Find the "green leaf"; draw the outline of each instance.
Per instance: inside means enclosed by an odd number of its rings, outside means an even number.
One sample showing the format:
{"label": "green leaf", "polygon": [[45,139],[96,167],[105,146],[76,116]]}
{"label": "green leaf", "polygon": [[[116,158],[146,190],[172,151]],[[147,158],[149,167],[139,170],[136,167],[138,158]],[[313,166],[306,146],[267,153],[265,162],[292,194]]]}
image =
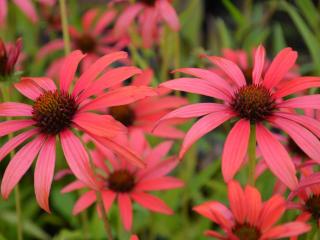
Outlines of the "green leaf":
{"label": "green leaf", "polygon": [[225,23],[222,19],[217,19],[216,22],[220,38],[221,44],[220,43],[221,48],[232,48],[232,42],[230,32],[229,32],[227,27]]}
{"label": "green leaf", "polygon": [[278,23],[274,26],[273,31],[273,44],[274,52],[278,52],[282,49],[286,47],[286,43],[284,37],[283,31],[281,25]]}
{"label": "green leaf", "polygon": [[231,16],[233,19],[238,25],[238,26],[242,26],[246,25],[246,19],[245,17],[237,7],[229,0],[223,0],[222,2],[225,6],[231,15]]}
{"label": "green leaf", "polygon": [[297,5],[301,11],[304,17],[308,23],[315,31],[319,30],[319,26],[320,16],[318,12],[316,7],[314,5],[311,0],[297,0],[296,3]]}
{"label": "green leaf", "polygon": [[306,44],[313,60],[315,65],[314,71],[317,73],[320,73],[320,45],[319,41],[314,35],[301,17],[297,12],[296,8],[289,4],[284,1],[281,1],[281,5],[280,5],[283,9],[283,10],[287,12],[298,29]]}

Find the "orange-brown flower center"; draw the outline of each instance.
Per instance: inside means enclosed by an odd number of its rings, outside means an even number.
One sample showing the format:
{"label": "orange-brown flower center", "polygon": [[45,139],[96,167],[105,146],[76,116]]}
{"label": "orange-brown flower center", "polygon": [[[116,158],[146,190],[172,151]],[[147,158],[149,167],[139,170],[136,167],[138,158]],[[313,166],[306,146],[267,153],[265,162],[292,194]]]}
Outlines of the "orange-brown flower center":
{"label": "orange-brown flower center", "polygon": [[95,51],[97,44],[96,40],[90,35],[88,34],[83,34],[75,40],[76,48],[80,49],[83,53],[90,53]]}
{"label": "orange-brown flower center", "polygon": [[109,114],[113,116],[114,118],[115,119],[120,122],[124,125],[128,127],[133,125],[135,120],[135,113],[129,105],[121,105],[123,106],[118,106],[110,107],[109,110]]}
{"label": "orange-brown flower center", "polygon": [[71,124],[72,119],[77,110],[78,106],[75,100],[72,96],[64,92],[60,92],[56,91],[47,91],[45,92],[37,98],[33,106],[33,119],[36,123],[36,126],[40,128],[41,132],[54,135],[69,127]]}
{"label": "orange-brown flower center", "polygon": [[310,197],[309,198],[306,202],[305,205],[306,210],[311,213],[313,217],[317,220],[319,220],[320,218],[320,195],[314,195]]}
{"label": "orange-brown flower center", "polygon": [[270,116],[275,109],[275,101],[272,97],[270,91],[261,85],[248,85],[242,87],[236,92],[233,100],[231,106],[235,112],[237,112],[240,117],[247,119],[254,123],[255,122],[263,121],[266,117]]}
{"label": "orange-brown flower center", "polygon": [[140,2],[149,6],[154,6],[157,0],[137,0]]}
{"label": "orange-brown flower center", "polygon": [[129,192],[134,188],[135,184],[135,179],[133,175],[133,174],[126,170],[118,170],[112,173],[111,173],[107,180],[108,188],[114,191],[114,192],[118,192],[122,193]]}
{"label": "orange-brown flower center", "polygon": [[244,240],[256,240],[260,239],[261,235],[261,231],[258,228],[247,223],[243,223],[245,224],[236,224],[236,225],[232,230],[233,234],[237,236],[239,239]]}

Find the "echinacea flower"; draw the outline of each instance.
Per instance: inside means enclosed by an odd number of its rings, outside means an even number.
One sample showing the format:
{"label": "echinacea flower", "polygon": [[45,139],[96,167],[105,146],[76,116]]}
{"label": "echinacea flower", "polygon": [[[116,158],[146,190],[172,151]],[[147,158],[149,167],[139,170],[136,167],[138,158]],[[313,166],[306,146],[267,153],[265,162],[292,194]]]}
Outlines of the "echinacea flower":
{"label": "echinacea flower", "polygon": [[[97,171],[100,175],[95,188],[101,193],[105,210],[108,212],[114,201],[118,201],[119,212],[125,229],[130,231],[132,224],[132,201],[136,202],[143,207],[148,209],[154,212],[158,212],[164,214],[172,214],[172,210],[160,199],[147,192],[178,188],[183,186],[183,182],[173,177],[165,176],[177,165],[178,161],[175,157],[165,157],[172,146],[172,142],[168,141],[162,143],[151,149],[140,131],[133,131],[129,136],[130,138],[128,143],[122,143],[125,145],[127,144],[132,149],[142,158],[146,166],[145,168],[138,168],[130,163],[127,158],[119,157],[113,154],[105,148],[103,139],[93,140],[97,149],[92,152],[92,157],[94,162],[97,167]],[[96,200],[96,194],[93,188],[88,186],[77,180],[66,186],[62,191],[64,193],[83,188],[89,188],[89,190],[80,197],[73,208],[73,213],[77,214],[93,204]]]}
{"label": "echinacea flower", "polygon": [[[115,18],[116,14],[115,10],[109,9],[101,13],[98,9],[91,9],[84,14],[82,18],[80,32],[74,26],[69,26],[69,29],[71,40],[72,49],[76,50],[80,50],[87,55],[83,60],[81,67],[82,70],[86,70],[89,66],[101,56],[116,51],[123,50],[127,46],[129,39],[125,35],[122,39],[115,38],[112,31],[106,31],[108,26],[112,23]],[[64,46],[63,39],[58,39],[50,42],[41,48],[37,56],[40,59],[42,59],[50,54],[59,51],[63,52]],[[63,58],[56,58],[47,71],[49,76],[54,76],[61,67],[64,61]]]}
{"label": "echinacea flower", "polygon": [[[31,0],[12,0],[13,3],[20,8],[33,23],[34,23],[38,21],[38,17],[35,9],[33,5]],[[6,23],[6,19],[8,11],[8,0],[0,0],[0,26],[4,25]],[[37,0],[40,2],[47,5],[51,6],[57,1],[55,0]]]}
{"label": "echinacea flower", "polygon": [[259,149],[269,168],[278,178],[290,188],[294,189],[297,183],[296,170],[287,151],[271,132],[264,124],[267,123],[286,132],[311,159],[320,161],[320,142],[317,137],[320,137],[320,127],[318,121],[307,116],[298,115],[291,111],[296,108],[315,109],[320,109],[320,95],[301,96],[284,100],[283,98],[300,91],[313,87],[320,86],[320,77],[299,77],[289,80],[286,85],[278,86],[290,68],[294,66],[298,54],[290,48],[285,48],[277,55],[263,75],[265,59],[265,50],[263,46],[259,46],[255,53],[252,75],[252,84],[247,83],[245,76],[238,66],[233,62],[223,58],[214,56],[207,58],[219,68],[234,82],[230,83],[218,75],[208,70],[197,68],[190,68],[178,69],[177,71],[195,76],[195,78],[182,78],[164,82],[161,86],[177,90],[204,95],[224,102],[220,103],[199,103],[186,106],[176,110],[164,116],[163,120],[174,118],[190,118],[204,116],[193,125],[186,135],[180,153],[181,158],[193,143],[204,135],[230,119],[237,119],[237,121],[227,136],[222,155],[222,172],[226,182],[231,180],[244,162],[248,145],[251,125],[256,128],[256,136]]}
{"label": "echinacea flower", "polygon": [[[15,84],[15,88],[22,94],[33,101],[32,106],[23,103],[7,102],[0,104],[0,117],[28,117],[25,119],[9,120],[0,123],[0,136],[4,136],[23,129],[25,132],[21,133],[10,140],[0,148],[0,161],[4,158],[7,154],[27,140],[31,140],[22,147],[10,161],[4,173],[1,185],[2,197],[7,198],[14,187],[30,167],[34,159],[38,156],[35,171],[35,192],[38,203],[44,210],[49,211],[48,200],[54,170],[56,151],[56,138],[59,137],[65,157],[70,168],[77,177],[91,186],[95,186],[95,181],[89,164],[88,155],[82,143],[72,130],[78,129],[88,134],[104,137],[106,146],[121,155],[125,155],[127,159],[140,167],[144,165],[139,158],[128,149],[114,142],[112,138],[120,134],[126,134],[126,128],[109,115],[101,115],[91,112],[104,106],[113,105],[124,101],[131,102],[155,93],[148,87],[124,87],[113,91],[103,92],[109,87],[124,80],[122,74],[123,68],[117,68],[104,72],[105,68],[116,61],[127,57],[126,52],[117,52],[103,56],[93,64],[75,82],[75,75],[79,62],[86,56],[79,51],[75,51],[66,57],[65,62],[60,73],[60,89],[50,78],[42,77],[35,78],[31,77],[25,78]],[[130,72],[133,76],[141,71],[134,67],[126,67],[125,71]],[[94,99],[89,98],[96,95]]]}
{"label": "echinacea flower", "polygon": [[[108,109],[108,113],[127,127],[129,131],[134,130],[139,130],[156,136],[168,138],[182,138],[185,134],[180,130],[176,129],[175,126],[183,121],[172,120],[162,122],[156,129],[156,130],[152,132],[156,122],[163,116],[176,108],[187,104],[188,102],[185,98],[176,96],[170,96],[171,89],[159,88],[154,90],[158,91],[158,96],[150,97],[141,100],[133,103],[119,106],[115,106]],[[151,69],[147,69],[135,77],[130,85],[133,86],[150,86],[153,76],[153,72]],[[121,83],[120,85],[116,87],[121,87]]]}
{"label": "echinacea flower", "polygon": [[22,45],[22,40],[18,39],[15,44],[5,45],[5,44],[0,37],[0,79],[7,76],[11,75],[14,72],[16,63],[17,63],[21,51]]}
{"label": "echinacea flower", "polygon": [[299,198],[299,202],[291,202],[291,207],[294,208],[299,209],[303,212],[297,217],[297,220],[306,221],[310,220],[311,217],[316,221],[318,226],[320,225],[320,173],[314,171],[313,167],[317,167],[317,163],[313,161],[308,161],[301,166],[300,165],[301,178],[296,188],[290,194],[288,198],[291,201],[297,196]]}
{"label": "echinacea flower", "polygon": [[267,240],[283,238],[294,236],[298,236],[307,232],[310,230],[310,226],[301,221],[294,221],[275,226],[274,225],[282,216],[286,209],[286,203],[283,197],[279,195],[272,196],[268,201],[262,202],[260,193],[255,187],[247,186],[243,190],[238,182],[230,181],[228,185],[228,197],[230,206],[230,210],[224,205],[216,201],[212,201],[204,203],[198,206],[194,207],[194,211],[209,219],[220,226],[223,233],[212,230],[205,231],[205,235],[223,240],[241,240],[245,239],[250,240]]}
{"label": "echinacea flower", "polygon": [[[118,36],[122,36],[128,33],[130,26],[134,21],[137,18],[143,42],[143,46],[146,48],[152,48],[153,42],[157,40],[159,33],[159,23],[166,22],[172,30],[177,31],[180,29],[179,19],[175,10],[172,5],[171,0],[139,0],[134,3],[127,3],[130,5],[124,9],[121,15],[118,19],[115,26],[115,34]],[[115,2],[118,0],[114,0]]]}

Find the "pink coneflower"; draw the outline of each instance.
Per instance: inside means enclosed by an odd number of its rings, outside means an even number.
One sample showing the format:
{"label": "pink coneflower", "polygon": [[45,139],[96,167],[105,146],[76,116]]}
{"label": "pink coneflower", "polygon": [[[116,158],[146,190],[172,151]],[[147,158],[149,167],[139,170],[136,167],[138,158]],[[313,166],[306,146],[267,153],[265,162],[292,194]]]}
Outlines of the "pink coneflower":
{"label": "pink coneflower", "polygon": [[[171,189],[178,188],[183,186],[183,182],[173,177],[165,176],[179,163],[175,157],[165,157],[173,144],[170,141],[164,142],[151,149],[141,132],[137,131],[133,131],[130,135],[129,143],[129,147],[133,149],[143,160],[146,166],[142,169],[131,165],[126,158],[118,158],[104,147],[104,140],[100,138],[98,142],[94,140],[97,150],[92,151],[92,158],[97,167],[97,171],[100,175],[95,188],[85,185],[78,180],[65,187],[61,192],[68,192],[86,187],[90,190],[82,195],[76,203],[73,209],[73,213],[77,214],[93,204],[96,200],[96,195],[94,189],[100,189],[102,196],[105,210],[108,212],[113,202],[117,199],[119,210],[123,224],[126,230],[130,230],[132,225],[132,201],[136,202],[143,207],[155,212],[166,214],[172,214],[172,210],[160,199],[148,193],[150,191],[166,190]],[[106,164],[107,159],[110,164]]]}
{"label": "pink coneflower", "polygon": [[175,118],[188,118],[205,116],[195,123],[185,136],[180,154],[181,158],[190,146],[197,140],[226,121],[234,118],[238,120],[229,133],[225,143],[222,158],[222,170],[225,181],[231,180],[244,162],[247,150],[250,132],[250,124],[256,127],[256,136],[259,149],[269,168],[278,178],[293,190],[298,182],[295,173],[295,168],[288,153],[272,133],[263,124],[267,122],[285,131],[310,158],[320,161],[320,142],[316,136],[320,137],[319,125],[314,119],[293,113],[289,110],[297,108],[320,109],[320,95],[303,96],[285,100],[281,98],[312,87],[320,86],[320,77],[300,77],[292,79],[281,87],[277,87],[290,68],[294,65],[298,54],[290,48],[285,48],[277,55],[263,75],[262,75],[265,59],[265,50],[263,46],[259,46],[255,53],[252,75],[253,84],[248,84],[243,73],[237,65],[227,59],[213,56],[207,58],[216,65],[234,82],[232,84],[211,71],[194,68],[187,68],[176,70],[177,71],[195,76],[197,78],[182,78],[166,82],[160,85],[172,89],[205,95],[223,101],[223,103],[199,103],[183,107],[172,112],[161,119],[165,120]]}
{"label": "pink coneflower", "polygon": [[[139,0],[134,3],[130,3],[128,7],[124,9],[121,15],[118,19],[115,26],[115,31],[116,35],[121,36],[128,33],[130,26],[136,18],[137,18],[143,42],[143,46],[146,48],[152,47],[154,41],[158,41],[157,40],[159,33],[159,23],[165,21],[169,25],[172,30],[177,31],[180,29],[179,19],[175,10],[172,5],[171,0]],[[117,0],[113,1],[117,3]]]}
{"label": "pink coneflower", "polygon": [[22,44],[22,40],[18,39],[15,44],[9,44],[5,45],[5,44],[0,37],[0,79],[7,76],[11,75],[14,72],[16,63],[17,63],[19,56],[21,52]]}
{"label": "pink coneflower", "polygon": [[[22,12],[24,12],[29,19],[34,23],[38,21],[38,17],[35,9],[33,5],[31,0],[12,0],[13,3],[20,8]],[[4,25],[6,23],[6,19],[8,11],[8,0],[0,0],[0,26]],[[55,0],[37,0],[40,2],[47,5],[51,6],[57,1]]]}
{"label": "pink coneflower", "polygon": [[223,232],[223,233],[211,230],[206,231],[205,235],[223,240],[241,240],[245,239],[250,240],[267,240],[283,238],[304,234],[310,230],[310,226],[300,221],[288,222],[277,226],[273,226],[282,216],[286,209],[286,201],[279,195],[274,195],[267,202],[262,202],[260,192],[255,188],[247,185],[244,191],[243,191],[239,183],[231,180],[228,185],[228,197],[230,206],[230,210],[224,205],[216,201],[211,201],[195,207],[194,211],[209,219],[220,226]]}
{"label": "pink coneflower", "polygon": [[[115,38],[112,31],[106,31],[108,26],[112,23],[115,18],[116,14],[115,10],[109,9],[101,14],[98,9],[91,9],[82,16],[81,29],[79,32],[74,26],[69,26],[69,30],[71,37],[72,45],[72,49],[76,50],[80,50],[87,55],[86,56],[81,64],[82,70],[86,70],[89,66],[101,56],[116,51],[123,50],[129,42],[129,39],[125,36],[120,39]],[[43,58],[52,53],[63,50],[64,44],[62,39],[57,39],[47,44],[41,48],[38,54],[39,59]],[[57,58],[48,69],[48,75],[54,76],[61,67],[63,63],[63,58]]]}
{"label": "pink coneflower", "polygon": [[[158,126],[156,130],[152,132],[156,122],[166,114],[178,107],[181,107],[189,102],[184,98],[175,96],[168,96],[171,90],[162,88],[158,88],[157,91],[159,95],[154,97],[150,97],[133,103],[109,108],[108,113],[127,127],[128,127],[129,131],[134,130],[138,130],[161,137],[170,138],[182,138],[185,134],[174,127],[181,122],[181,120],[165,121]],[[150,86],[153,76],[153,72],[151,69],[147,69],[141,74],[135,77],[130,85],[139,87],[142,86]],[[121,88],[121,85],[116,86]]]}
{"label": "pink coneflower", "polygon": [[[82,132],[103,137],[107,147],[121,155],[125,156],[129,160],[139,166],[144,165],[139,158],[128,149],[114,142],[112,138],[120,134],[126,134],[126,128],[109,115],[101,115],[89,112],[109,105],[113,106],[122,101],[132,102],[149,95],[153,96],[154,92],[148,87],[125,87],[105,93],[102,92],[113,84],[122,80],[121,71],[127,71],[134,75],[141,71],[134,67],[118,68],[112,69],[104,73],[104,69],[117,60],[128,57],[125,52],[117,52],[104,56],[99,59],[83,73],[77,81],[74,80],[78,64],[86,56],[79,51],[73,51],[66,59],[60,74],[60,88],[50,79],[45,77],[31,78],[24,78],[19,82],[15,84],[15,88],[22,94],[33,101],[32,106],[23,103],[7,102],[0,104],[0,116],[7,117],[27,117],[27,119],[10,120],[0,123],[0,136],[4,136],[22,129],[28,129],[15,137],[0,147],[0,161],[4,158],[7,154],[27,140],[33,139],[24,145],[11,160],[4,174],[1,186],[1,192],[4,198],[7,198],[14,187],[30,167],[35,157],[39,154],[35,170],[35,190],[37,201],[42,208],[49,212],[48,198],[54,170],[56,141],[57,136],[59,137],[65,157],[69,166],[77,178],[91,186],[95,186],[95,180],[89,166],[88,155],[79,138],[73,133],[72,129],[78,129]],[[97,96],[93,101],[88,97]],[[76,84],[71,88],[73,80]]]}
{"label": "pink coneflower", "polygon": [[303,221],[308,221],[312,217],[317,223],[319,227],[320,223],[320,172],[314,172],[313,167],[318,165],[313,161],[308,161],[300,167],[300,171],[302,176],[296,188],[291,192],[289,196],[289,200],[291,200],[298,195],[300,202],[292,202],[291,204],[293,208],[300,209],[302,212],[297,219]]}

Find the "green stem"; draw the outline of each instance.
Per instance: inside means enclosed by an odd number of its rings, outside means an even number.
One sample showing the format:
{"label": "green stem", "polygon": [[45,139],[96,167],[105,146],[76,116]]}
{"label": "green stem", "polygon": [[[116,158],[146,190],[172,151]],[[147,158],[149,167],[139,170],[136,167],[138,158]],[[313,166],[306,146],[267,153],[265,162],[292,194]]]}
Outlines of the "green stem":
{"label": "green stem", "polygon": [[60,7],[60,11],[62,22],[63,37],[64,43],[65,55],[69,54],[71,50],[70,37],[68,29],[68,24],[67,11],[66,4],[65,0],[59,0]]}
{"label": "green stem", "polygon": [[249,145],[248,149],[249,163],[249,170],[248,179],[248,183],[253,186],[255,185],[255,177],[256,159],[256,126],[255,124],[251,124],[250,131]]}
{"label": "green stem", "polygon": [[[16,214],[17,222],[17,239],[19,240],[23,240],[23,223],[22,218],[21,203],[19,186],[18,183],[14,189],[15,197]],[[9,81],[10,79],[7,79],[8,81],[6,81],[1,85],[2,94],[3,102],[9,102],[10,100],[9,88],[6,84],[11,81]],[[11,151],[10,154],[10,159],[12,159],[14,155],[14,151]],[[8,141],[13,137],[12,134],[9,134],[8,137],[9,138]],[[7,117],[7,120],[10,120],[10,117]]]}
{"label": "green stem", "polygon": [[16,210],[17,224],[17,239],[19,240],[23,240],[23,230],[22,213],[21,208],[20,191],[18,183],[14,189],[15,197]]}

